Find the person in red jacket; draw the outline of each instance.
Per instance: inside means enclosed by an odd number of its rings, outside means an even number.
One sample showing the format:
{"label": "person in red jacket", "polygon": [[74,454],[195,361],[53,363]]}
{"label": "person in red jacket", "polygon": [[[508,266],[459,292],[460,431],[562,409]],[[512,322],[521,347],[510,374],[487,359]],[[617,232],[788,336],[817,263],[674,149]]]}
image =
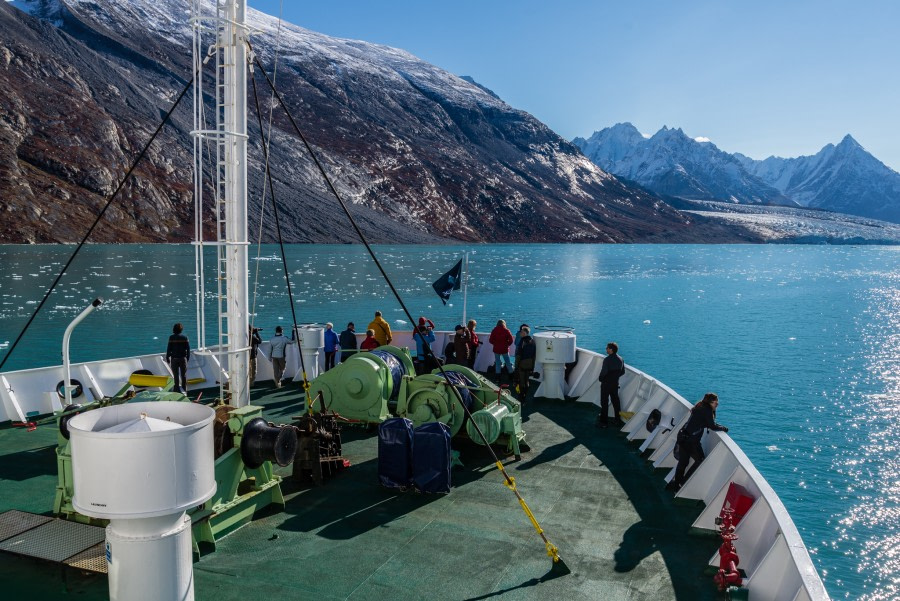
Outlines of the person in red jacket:
{"label": "person in red jacket", "polygon": [[492,346],[495,357],[495,371],[498,376],[501,374],[502,364],[505,363],[508,374],[512,374],[513,368],[509,353],[509,348],[513,343],[514,339],[504,320],[500,319],[495,327],[492,331],[489,337],[489,342]]}
{"label": "person in red jacket", "polygon": [[363,351],[367,351],[372,350],[380,346],[378,341],[375,337],[375,331],[372,329],[368,329],[366,333],[366,337],[362,343],[361,342],[360,349]]}
{"label": "person in red jacket", "polygon": [[478,346],[483,344],[479,339],[475,329],[478,323],[474,320],[469,320],[467,323],[468,340],[467,344],[469,348],[468,361],[468,367],[474,370],[478,351]]}

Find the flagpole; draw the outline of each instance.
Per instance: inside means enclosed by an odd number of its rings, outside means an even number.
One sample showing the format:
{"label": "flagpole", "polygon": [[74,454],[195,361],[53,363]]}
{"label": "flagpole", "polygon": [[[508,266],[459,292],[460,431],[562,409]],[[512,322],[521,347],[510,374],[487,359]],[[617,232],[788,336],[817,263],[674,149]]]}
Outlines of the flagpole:
{"label": "flagpole", "polygon": [[469,271],[468,264],[468,251],[465,254],[465,274],[463,280],[463,312],[462,325],[465,327],[467,323],[466,317],[467,295],[468,271]]}

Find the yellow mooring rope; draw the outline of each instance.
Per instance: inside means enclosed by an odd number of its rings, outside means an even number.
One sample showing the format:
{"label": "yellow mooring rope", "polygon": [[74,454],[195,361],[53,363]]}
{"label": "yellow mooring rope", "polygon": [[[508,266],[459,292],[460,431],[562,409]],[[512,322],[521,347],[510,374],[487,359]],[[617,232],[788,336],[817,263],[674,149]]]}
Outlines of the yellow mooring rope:
{"label": "yellow mooring rope", "polygon": [[523,510],[538,534],[544,541],[548,556],[552,558],[553,562],[555,563],[560,561],[559,550],[553,543],[549,541],[539,523],[516,487],[515,478],[508,475],[501,461],[497,460],[496,464],[497,468],[503,475],[505,479],[504,483],[516,496]]}

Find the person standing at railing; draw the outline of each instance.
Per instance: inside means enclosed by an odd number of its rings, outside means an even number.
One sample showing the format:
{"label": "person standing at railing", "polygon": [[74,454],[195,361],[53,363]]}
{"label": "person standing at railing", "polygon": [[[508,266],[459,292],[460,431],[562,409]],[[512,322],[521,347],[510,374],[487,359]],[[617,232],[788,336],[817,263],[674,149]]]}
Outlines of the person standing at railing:
{"label": "person standing at railing", "polygon": [[251,387],[254,385],[257,371],[257,362],[258,350],[262,340],[259,333],[260,329],[259,328],[255,328],[251,325],[249,328],[249,340],[250,344],[249,363],[249,384]]}
{"label": "person standing at railing", "polygon": [[[691,411],[688,421],[677,434],[678,462],[674,478],[667,484],[666,489],[677,492],[706,458],[701,443],[704,430],[710,430],[728,432],[728,428],[715,422],[716,410],[719,402],[717,394],[709,392],[705,395],[702,400],[695,404]],[[695,460],[689,471],[685,473],[690,458]]]}
{"label": "person standing at railing", "polygon": [[324,334],[324,346],[325,362],[324,371],[327,371],[335,366],[335,354],[340,345],[338,336],[333,329],[333,324],[329,322],[330,323],[326,323],[326,328]]}
{"label": "person standing at railing", "polygon": [[[466,327],[468,339],[467,343],[469,348],[468,353],[468,367],[475,369],[475,363],[477,358],[478,348],[482,344],[475,330],[477,323],[475,320],[469,320]],[[459,358],[459,354],[457,351],[457,361]]]}
{"label": "person standing at railing", "polygon": [[435,341],[435,336],[431,328],[425,325],[419,325],[413,336],[416,346],[416,357],[415,366],[417,376],[437,368],[432,358],[434,353],[433,347],[431,354],[427,354],[425,350],[426,341],[431,348]]}
{"label": "person standing at railing", "polygon": [[342,363],[348,360],[354,353],[349,351],[358,349],[355,331],[355,326],[353,322],[349,322],[347,325],[347,329],[340,334],[339,339],[339,343],[342,350],[341,357],[341,361]]}
{"label": "person standing at railing", "polygon": [[280,388],[286,364],[286,349],[290,342],[283,334],[283,329],[280,325],[275,328],[275,336],[270,339],[270,357],[273,367],[275,387]]}
{"label": "person standing at railing", "polygon": [[455,333],[453,341],[454,348],[453,359],[453,363],[465,366],[469,366],[470,363],[469,358],[470,347],[468,330],[460,324],[455,327]]}
{"label": "person standing at railing", "polygon": [[360,346],[360,350],[367,351],[374,350],[380,346],[378,341],[375,336],[375,331],[372,329],[368,329],[366,333],[366,337]]}
{"label": "person standing at railing", "polygon": [[379,346],[390,344],[392,341],[392,334],[390,326],[386,320],[382,317],[382,313],[376,310],[374,320],[368,325],[368,329],[374,331],[375,338],[378,342]]}
{"label": "person standing at railing", "polygon": [[528,332],[528,328],[526,327],[522,336],[516,348],[516,356],[515,369],[517,376],[517,387],[520,400],[524,401],[527,397],[529,385],[529,380],[534,370],[536,354],[536,345],[533,339]]}
{"label": "person standing at railing", "polygon": [[189,339],[183,333],[183,326],[180,322],[173,325],[173,334],[169,337],[165,359],[169,364],[173,373],[175,384],[174,391],[186,393],[187,389],[186,373],[187,365],[190,355]]}
{"label": "person standing at railing", "polygon": [[492,349],[495,356],[495,372],[499,381],[503,364],[505,364],[508,374],[512,376],[513,367],[509,353],[509,348],[514,343],[514,338],[507,326],[505,320],[500,319],[495,327],[492,331],[489,337],[488,342],[492,345]]}
{"label": "person standing at railing", "polygon": [[624,424],[620,415],[621,408],[618,392],[620,377],[625,374],[625,362],[618,354],[618,345],[614,342],[609,342],[606,347],[607,356],[603,361],[599,380],[601,384],[601,399],[600,412],[597,419],[597,426],[601,428],[607,428],[609,403],[612,402],[615,417],[614,422],[616,426],[621,428]]}

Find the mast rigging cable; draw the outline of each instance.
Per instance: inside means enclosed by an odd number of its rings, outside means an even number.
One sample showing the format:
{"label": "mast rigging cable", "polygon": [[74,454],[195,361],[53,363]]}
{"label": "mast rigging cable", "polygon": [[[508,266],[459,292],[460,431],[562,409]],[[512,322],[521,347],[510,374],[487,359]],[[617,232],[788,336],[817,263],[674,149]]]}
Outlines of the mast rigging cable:
{"label": "mast rigging cable", "polygon": [[[411,324],[415,324],[411,314],[374,252],[364,234],[355,221],[346,204],[336,189],[313,149],[300,129],[288,108],[248,42],[248,47],[255,63],[261,71],[298,136],[309,153],[328,187],[338,202],[393,294]],[[445,380],[464,409],[467,416],[475,428],[484,445],[490,452],[498,469],[505,479],[504,483],[515,495],[534,528],[545,544],[548,556],[552,559],[552,572],[563,575],[571,572],[559,554],[558,548],[547,538],[532,512],[517,489],[514,478],[510,476],[492,448],[477,423],[471,419],[471,413],[465,405],[459,392],[449,379],[445,370],[436,359],[428,342],[421,336],[427,359],[431,359],[438,367]]]}
{"label": "mast rigging cable", "polygon": [[102,209],[52,284],[3,358],[0,362],[0,370],[1,370],[36,317],[61,279],[108,210],[125,184],[130,178],[133,172],[145,155],[147,151],[171,116],[186,93],[193,84],[194,79],[191,78],[180,93],[148,141],[135,159],[127,172],[111,195]]}

